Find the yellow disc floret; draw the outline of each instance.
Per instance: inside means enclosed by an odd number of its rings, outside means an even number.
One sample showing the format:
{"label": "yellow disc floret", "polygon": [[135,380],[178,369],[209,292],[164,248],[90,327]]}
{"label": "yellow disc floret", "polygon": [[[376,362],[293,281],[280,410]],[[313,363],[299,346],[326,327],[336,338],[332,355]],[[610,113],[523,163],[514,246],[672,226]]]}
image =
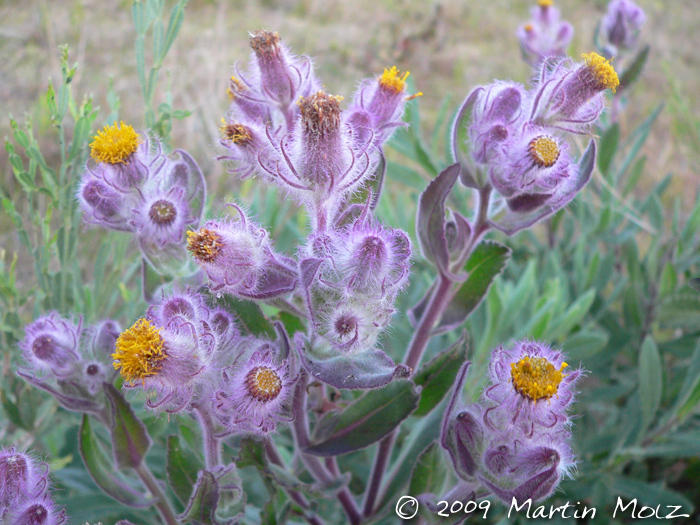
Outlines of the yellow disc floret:
{"label": "yellow disc floret", "polygon": [[529,152],[531,157],[536,164],[541,167],[550,167],[554,165],[558,159],[560,154],[560,149],[557,143],[553,138],[546,136],[540,136],[533,139],[529,144]]}
{"label": "yellow disc floret", "polygon": [[116,351],[112,354],[114,368],[120,371],[121,376],[127,381],[132,383],[138,379],[143,380],[147,377],[157,374],[161,367],[161,363],[167,356],[163,348],[164,342],[159,332],[161,329],[154,327],[146,318],[141,318],[130,328],[121,333],[116,342]]}
{"label": "yellow disc floret", "polygon": [[264,366],[257,366],[249,371],[245,380],[249,394],[255,399],[262,402],[267,402],[276,398],[280,393],[282,386],[282,382],[276,371],[271,368]]}
{"label": "yellow disc floret", "polygon": [[512,383],[517,392],[524,396],[536,401],[540,399],[547,399],[557,394],[559,385],[565,376],[561,371],[569,365],[564,362],[558,371],[546,358],[540,357],[535,357],[525,356],[516,363],[511,363],[511,377]]}
{"label": "yellow disc floret", "polygon": [[553,6],[553,0],[538,0],[538,5],[541,7],[549,7]]}
{"label": "yellow disc floret", "polygon": [[402,76],[400,71],[394,66],[390,68],[385,68],[384,72],[380,78],[379,81],[380,86],[395,93],[400,93],[404,91],[406,87],[406,80],[410,73],[407,70]]}
{"label": "yellow disc floret", "polygon": [[241,146],[249,144],[252,140],[252,133],[250,129],[242,124],[228,123],[222,117],[221,122],[220,131],[223,138],[237,145]]}
{"label": "yellow disc floret", "polygon": [[135,152],[140,142],[140,138],[132,126],[128,125],[123,122],[119,124],[115,122],[113,126],[106,125],[102,131],[98,131],[91,144],[91,156],[96,162],[112,164],[127,163],[132,154]]}
{"label": "yellow disc floret", "polygon": [[601,89],[611,89],[615,93],[616,87],[620,84],[618,76],[609,60],[594,52],[581,55],[585,60],[585,67],[588,68],[598,83]]}

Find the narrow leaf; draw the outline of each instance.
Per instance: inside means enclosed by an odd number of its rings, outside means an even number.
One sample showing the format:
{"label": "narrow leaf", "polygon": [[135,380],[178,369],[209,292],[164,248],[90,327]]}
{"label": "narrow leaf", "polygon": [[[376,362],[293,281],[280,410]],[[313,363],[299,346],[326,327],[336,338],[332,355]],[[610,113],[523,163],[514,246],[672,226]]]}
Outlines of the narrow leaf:
{"label": "narrow leaf", "polygon": [[639,384],[640,404],[643,426],[646,428],[653,420],[660,406],[663,388],[662,365],[658,348],[654,340],[651,336],[647,336],[642,345],[639,360]]}
{"label": "narrow leaf", "polygon": [[109,383],[104,383],[104,389],[112,408],[112,426],[111,430],[115,463],[120,468],[136,468],[140,465],[151,445],[151,439],[144,424],[137,418],[119,390]]}
{"label": "narrow leaf", "polygon": [[216,512],[219,496],[219,491],[218,484],[212,473],[203,469],[200,473],[192,496],[186,509],[178,518],[186,522],[192,522],[203,525],[218,525],[216,518]]}
{"label": "narrow leaf", "polygon": [[421,397],[410,380],[394,380],[383,388],[369,391],[340,413],[332,413],[319,420],[312,439],[312,445],[305,450],[306,453],[323,456],[332,456],[346,453],[366,447],[387,435],[415,410]]}

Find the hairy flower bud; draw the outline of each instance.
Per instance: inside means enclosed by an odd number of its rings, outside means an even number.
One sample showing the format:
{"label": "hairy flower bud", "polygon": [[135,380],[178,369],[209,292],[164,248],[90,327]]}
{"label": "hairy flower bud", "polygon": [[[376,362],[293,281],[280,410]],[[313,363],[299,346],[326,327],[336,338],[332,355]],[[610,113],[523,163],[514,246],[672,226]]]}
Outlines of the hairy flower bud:
{"label": "hairy flower bud", "polygon": [[12,447],[0,449],[0,519],[4,508],[10,508],[17,504],[23,499],[38,497],[48,487],[48,465],[38,462],[28,454],[19,452]]}
{"label": "hairy flower bud", "polygon": [[67,377],[74,372],[80,356],[79,346],[82,320],[77,323],[61,318],[56,312],[52,312],[47,315],[41,317],[25,328],[26,336],[20,344],[26,360],[34,371],[53,374],[58,377]]}
{"label": "hairy flower bud", "polygon": [[35,497],[19,502],[10,509],[3,522],[7,525],[62,525],[66,523],[66,518],[65,511],[58,508],[47,493],[39,497]]}

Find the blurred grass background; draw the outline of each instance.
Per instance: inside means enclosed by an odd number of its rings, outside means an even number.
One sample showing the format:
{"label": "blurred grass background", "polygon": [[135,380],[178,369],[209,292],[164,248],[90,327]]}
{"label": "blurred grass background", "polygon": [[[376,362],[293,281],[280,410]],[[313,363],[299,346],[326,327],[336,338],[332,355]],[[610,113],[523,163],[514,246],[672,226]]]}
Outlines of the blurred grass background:
{"label": "blurred grass background", "polygon": [[[452,112],[474,86],[499,78],[527,82],[529,68],[522,62],[515,31],[519,24],[529,19],[532,2],[517,0],[494,0],[490,2],[393,0],[357,0],[342,2],[334,0],[190,0],[182,29],[163,67],[156,105],[164,99],[163,87],[169,84],[176,108],[194,111],[190,117],[173,123],[173,146],[188,150],[201,165],[211,192],[220,200],[239,187],[216,160],[219,123],[227,108],[226,90],[234,61],[245,64],[249,55],[247,32],[259,28],[278,31],[284,42],[297,53],[314,57],[317,74],[328,92],[345,96],[348,102],[358,82],[392,64],[410,72],[418,90],[425,94],[419,101],[424,132],[433,130],[440,105],[448,97]],[[48,78],[60,79],[58,46],[66,42],[70,48],[70,63],[79,62],[79,70],[72,83],[75,98],[91,93],[101,110],[97,123],[103,124],[109,113],[106,96],[111,78],[121,102],[120,119],[143,129],[143,105],[136,75],[133,44],[135,33],[131,17],[131,1],[71,0],[4,0],[0,4],[0,114],[0,131],[3,137],[10,136],[9,113],[21,123],[30,117],[47,160],[58,161],[58,152],[47,109],[36,103],[47,87]],[[684,195],[686,208],[692,204],[698,169],[700,165],[700,16],[696,0],[637,0],[648,14],[640,44],[649,43],[653,49],[641,81],[632,89],[630,105],[622,117],[622,136],[664,99],[669,101],[645,147],[647,183],[641,182],[638,192],[672,172],[674,176],[671,193]],[[557,2],[563,16],[575,26],[575,37],[569,52],[575,57],[592,49],[592,34],[607,5],[606,0],[569,0]],[[2,191],[17,198],[21,197],[4,150],[0,159]],[[0,240],[8,259],[16,247],[9,218],[0,213]]]}

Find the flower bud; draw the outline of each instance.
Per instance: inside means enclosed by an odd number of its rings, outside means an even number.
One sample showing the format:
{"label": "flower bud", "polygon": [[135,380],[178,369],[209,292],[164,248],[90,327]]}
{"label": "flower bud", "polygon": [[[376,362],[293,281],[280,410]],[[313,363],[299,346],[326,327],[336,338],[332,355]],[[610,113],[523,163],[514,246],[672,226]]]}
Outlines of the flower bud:
{"label": "flower bud", "polygon": [[77,325],[70,321],[61,318],[56,312],[52,312],[40,318],[26,328],[26,334],[24,339],[20,344],[26,360],[35,371],[52,374],[59,377],[66,377],[74,371],[80,357],[79,348],[81,320]]}
{"label": "flower bud", "polygon": [[13,447],[0,449],[0,517],[2,517],[2,509],[12,507],[21,500],[38,496],[47,488],[48,481],[47,477],[48,471],[47,465],[42,463],[37,464],[36,460],[27,454],[19,452]]}
{"label": "flower bud", "polygon": [[5,525],[62,525],[66,523],[66,518],[65,511],[58,508],[50,498],[48,494],[27,499],[13,506],[5,517]]}

